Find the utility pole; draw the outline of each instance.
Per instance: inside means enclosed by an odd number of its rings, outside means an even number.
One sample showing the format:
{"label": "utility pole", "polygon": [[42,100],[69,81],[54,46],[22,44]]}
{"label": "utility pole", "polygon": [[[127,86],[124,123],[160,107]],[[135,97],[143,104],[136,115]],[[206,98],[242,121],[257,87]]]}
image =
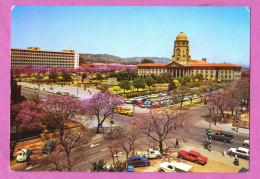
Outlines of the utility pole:
{"label": "utility pole", "polygon": [[236,117],[235,115],[236,121],[237,130],[236,130],[238,133],[238,128],[239,128],[238,124],[239,120],[239,116],[238,107],[236,111]]}

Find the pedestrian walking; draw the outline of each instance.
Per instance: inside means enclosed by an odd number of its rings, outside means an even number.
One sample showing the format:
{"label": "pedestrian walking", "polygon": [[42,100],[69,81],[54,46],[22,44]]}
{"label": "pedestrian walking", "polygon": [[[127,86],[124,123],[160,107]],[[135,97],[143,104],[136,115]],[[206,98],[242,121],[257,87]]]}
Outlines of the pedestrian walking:
{"label": "pedestrian walking", "polygon": [[179,148],[179,142],[177,138],[176,141],[175,148]]}
{"label": "pedestrian walking", "polygon": [[210,142],[208,149],[210,152],[211,150],[211,144]]}

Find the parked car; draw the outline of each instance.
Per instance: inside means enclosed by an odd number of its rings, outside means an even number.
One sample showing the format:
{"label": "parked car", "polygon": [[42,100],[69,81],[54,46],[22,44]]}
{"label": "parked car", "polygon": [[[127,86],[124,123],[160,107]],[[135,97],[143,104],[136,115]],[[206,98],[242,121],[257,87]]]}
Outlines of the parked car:
{"label": "parked car", "polygon": [[138,155],[134,155],[130,157],[127,161],[128,166],[131,165],[135,167],[138,166],[150,166],[150,161],[146,158],[142,158],[142,157]]}
{"label": "parked car", "polygon": [[156,98],[158,96],[156,94],[152,94],[151,97],[152,98]]}
{"label": "parked car", "polygon": [[169,97],[164,97],[163,100],[169,100]]}
{"label": "parked car", "polygon": [[160,102],[158,101],[163,101],[163,98],[159,98],[155,100],[157,101]]}
{"label": "parked car", "polygon": [[184,96],[183,101],[189,101],[191,99],[189,97],[185,97]]}
{"label": "parked car", "polygon": [[249,140],[244,140],[243,142],[243,146],[245,146],[249,147]]}
{"label": "parked car", "polygon": [[37,87],[33,87],[34,90],[38,90],[38,88]]}
{"label": "parked car", "polygon": [[180,162],[176,162],[174,161],[170,163],[168,162],[164,162],[159,165],[158,170],[160,172],[192,172],[192,169],[193,167],[187,164]]}
{"label": "parked car", "polygon": [[69,95],[69,92],[65,91],[62,91],[62,95]]}
{"label": "parked car", "polygon": [[144,108],[152,106],[148,104],[143,104],[139,107]]}
{"label": "parked car", "polygon": [[154,159],[160,159],[162,157],[162,153],[161,155],[160,151],[155,150],[151,149],[147,149],[149,150],[141,151],[135,151],[133,152],[137,155],[140,155],[141,157]]}
{"label": "parked car", "polygon": [[202,156],[199,152],[193,151],[192,150],[188,152],[183,150],[178,152],[178,157],[181,158],[192,161],[196,163],[202,164],[206,164],[208,159],[207,157]]}
{"label": "parked car", "polygon": [[55,94],[62,95],[62,92],[60,91],[56,91]]}
{"label": "parked car", "polygon": [[157,108],[162,107],[158,104],[154,104],[150,107],[153,108]]}
{"label": "parked car", "polygon": [[22,150],[21,148],[21,152],[20,150],[17,156],[16,159],[17,162],[24,162],[28,160],[32,152],[31,149],[25,148],[23,148]]}
{"label": "parked car", "polygon": [[138,106],[140,106],[145,102],[140,102],[139,101]]}
{"label": "parked car", "polygon": [[55,146],[55,142],[53,141],[47,141],[44,145],[42,149],[42,153],[47,154],[49,154],[54,150]]}
{"label": "parked car", "polygon": [[73,98],[77,98],[78,97],[74,94],[69,95]]}
{"label": "parked car", "polygon": [[235,156],[236,155],[239,157],[249,159],[249,149],[241,147],[237,147],[239,148],[231,148],[228,150],[228,154],[231,155]]}
{"label": "parked car", "polygon": [[157,97],[163,97],[163,95],[164,94],[161,93],[157,94]]}
{"label": "parked car", "polygon": [[128,99],[126,99],[125,98],[124,103],[128,104],[132,104],[132,101]]}

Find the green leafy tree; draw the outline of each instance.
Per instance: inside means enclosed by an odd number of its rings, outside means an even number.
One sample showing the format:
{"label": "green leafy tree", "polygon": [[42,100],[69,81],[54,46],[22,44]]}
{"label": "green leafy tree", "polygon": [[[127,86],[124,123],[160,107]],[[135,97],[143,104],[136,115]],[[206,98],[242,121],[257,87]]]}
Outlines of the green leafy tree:
{"label": "green leafy tree", "polygon": [[17,82],[13,79],[13,75],[11,73],[11,104],[16,104],[21,102],[25,100],[25,97],[21,95],[21,87],[17,85]]}
{"label": "green leafy tree", "polygon": [[171,81],[168,86],[168,90],[169,92],[175,89],[176,89],[176,84],[172,81]]}
{"label": "green leafy tree", "polygon": [[94,162],[90,164],[92,165],[90,170],[92,171],[90,172],[106,172],[107,171],[106,162],[102,159],[101,158],[98,162]]}
{"label": "green leafy tree", "polygon": [[50,71],[48,77],[49,75],[49,79],[53,81],[56,81],[58,78],[58,73],[54,71]]}
{"label": "green leafy tree", "polygon": [[169,83],[174,79],[172,73],[168,72],[164,72],[166,73],[162,73],[162,77],[165,82],[168,83]]}
{"label": "green leafy tree", "polygon": [[197,79],[200,81],[204,80],[203,79],[203,74],[199,73],[198,73],[194,76],[196,80]]}
{"label": "green leafy tree", "polygon": [[151,75],[151,77],[155,80],[156,80],[156,76],[153,72]]}
{"label": "green leafy tree", "polygon": [[125,92],[125,90],[130,90],[130,82],[128,80],[124,80],[122,81],[118,84],[121,89],[124,89],[124,94]]}
{"label": "green leafy tree", "polygon": [[84,72],[82,75],[82,82],[83,84],[84,80],[87,76],[86,72],[85,74]]}
{"label": "green leafy tree", "polygon": [[139,88],[145,88],[145,84],[146,84],[144,79],[142,78],[135,78],[133,81],[133,86],[138,89],[137,90],[137,92]]}
{"label": "green leafy tree", "polygon": [[189,94],[190,88],[186,86],[179,86],[177,90],[177,93],[178,95],[181,99],[181,105],[182,107],[184,97],[187,95],[188,92]]}
{"label": "green leafy tree", "polygon": [[61,74],[63,81],[71,81],[72,79],[71,78],[72,74],[68,71],[65,71],[65,70],[61,72]]}
{"label": "green leafy tree", "polygon": [[146,85],[150,88],[149,89],[151,95],[151,86],[154,84],[156,84],[156,81],[149,75],[145,77],[145,81]]}
{"label": "green leafy tree", "polygon": [[154,63],[154,61],[149,59],[143,59],[141,62],[141,64],[150,63]]}
{"label": "green leafy tree", "polygon": [[159,76],[156,76],[156,83],[165,83],[165,81],[161,75],[157,75]]}
{"label": "green leafy tree", "polygon": [[97,79],[100,80],[102,79],[102,75],[99,71],[97,74],[96,72]]}
{"label": "green leafy tree", "polygon": [[183,79],[182,84],[185,85],[189,83],[191,79],[191,77],[189,76],[184,76]]}

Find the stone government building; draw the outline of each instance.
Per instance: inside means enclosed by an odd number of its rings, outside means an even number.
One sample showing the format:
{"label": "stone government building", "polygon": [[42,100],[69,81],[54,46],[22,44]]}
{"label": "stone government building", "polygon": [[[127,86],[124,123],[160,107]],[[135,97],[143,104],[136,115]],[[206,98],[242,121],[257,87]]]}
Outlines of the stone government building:
{"label": "stone government building", "polygon": [[208,77],[209,79],[213,78],[217,79],[221,79],[223,81],[229,81],[239,79],[241,76],[241,66],[236,64],[228,63],[208,63],[205,57],[200,60],[191,60],[191,57],[189,53],[189,42],[185,34],[182,31],[176,38],[174,48],[174,53],[172,57],[172,61],[167,64],[142,64],[138,65],[138,74],[143,77],[149,74],[159,75],[165,72],[171,72],[174,77],[185,76],[194,76],[198,73],[202,73],[204,78]]}

